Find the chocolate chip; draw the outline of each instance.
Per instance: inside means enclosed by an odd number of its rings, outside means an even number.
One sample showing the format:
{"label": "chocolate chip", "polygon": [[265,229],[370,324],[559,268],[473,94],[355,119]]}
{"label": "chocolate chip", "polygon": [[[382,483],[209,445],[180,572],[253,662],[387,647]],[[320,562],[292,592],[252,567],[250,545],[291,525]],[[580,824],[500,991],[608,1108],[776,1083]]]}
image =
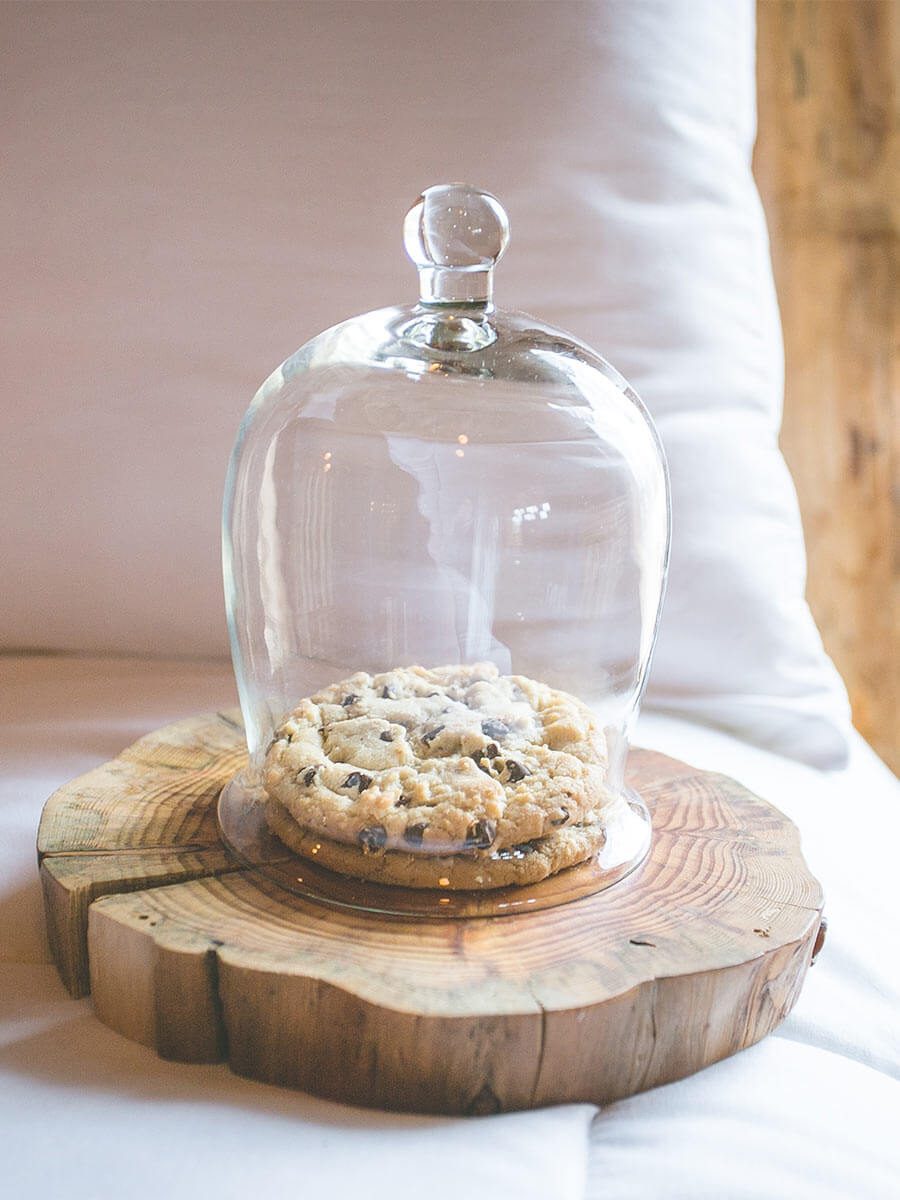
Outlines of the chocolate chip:
{"label": "chocolate chip", "polygon": [[357,841],[365,854],[369,854],[384,847],[387,839],[387,833],[385,827],[381,825],[367,827],[362,829],[357,836]]}
{"label": "chocolate chip", "polygon": [[310,787],[316,775],[316,767],[313,766],[308,768],[303,772],[302,779],[304,786]]}
{"label": "chocolate chip", "polygon": [[473,823],[467,830],[464,846],[468,849],[488,849],[493,842],[496,835],[496,823],[489,820],[480,820]]}
{"label": "chocolate chip", "polygon": [[359,700],[359,696],[356,694],[349,694],[342,699],[341,704],[342,707],[348,707],[354,704]]}
{"label": "chocolate chip", "polygon": [[423,734],[421,739],[424,744],[430,744],[445,727],[442,724],[434,727],[430,730]]}
{"label": "chocolate chip", "polygon": [[424,833],[427,828],[427,823],[420,823],[408,827],[403,836],[408,844],[418,846],[422,844]]}
{"label": "chocolate chip", "polygon": [[491,775],[491,770],[489,765],[485,763],[483,755],[479,752],[475,752],[471,756],[472,759],[480,769],[486,774]]}
{"label": "chocolate chip", "polygon": [[393,741],[393,734],[389,731],[385,731],[380,734],[380,740],[389,743]]}
{"label": "chocolate chip", "polygon": [[509,732],[508,726],[502,721],[495,719],[489,719],[482,722],[481,728],[485,736],[493,739],[502,740]]}
{"label": "chocolate chip", "polygon": [[441,693],[437,692],[431,692],[433,693],[429,693],[427,698],[433,698],[437,697],[441,695]]}
{"label": "chocolate chip", "polygon": [[562,805],[560,810],[563,815],[559,818],[551,820],[550,824],[557,827],[565,824],[569,819],[570,814],[568,809]]}
{"label": "chocolate chip", "polygon": [[485,756],[491,759],[498,757],[500,753],[499,749],[495,743],[491,742],[486,747],[484,752]]}
{"label": "chocolate chip", "polygon": [[405,808],[410,807],[413,803],[413,799],[406,795],[401,795],[398,800],[395,801],[395,807],[400,807]]}
{"label": "chocolate chip", "polygon": [[509,861],[515,859],[519,860],[534,852],[536,848],[536,844],[533,841],[503,848],[493,853],[492,857],[498,860],[505,861]]}
{"label": "chocolate chip", "polygon": [[390,699],[397,699],[396,695],[389,686],[384,686],[381,691],[381,698]]}
{"label": "chocolate chip", "polygon": [[507,759],[506,765],[509,782],[517,782],[525,778],[529,773],[521,764],[516,761]]}
{"label": "chocolate chip", "polygon": [[360,793],[366,790],[372,783],[372,778],[360,772],[353,772],[343,782],[342,787],[347,788],[356,787]]}

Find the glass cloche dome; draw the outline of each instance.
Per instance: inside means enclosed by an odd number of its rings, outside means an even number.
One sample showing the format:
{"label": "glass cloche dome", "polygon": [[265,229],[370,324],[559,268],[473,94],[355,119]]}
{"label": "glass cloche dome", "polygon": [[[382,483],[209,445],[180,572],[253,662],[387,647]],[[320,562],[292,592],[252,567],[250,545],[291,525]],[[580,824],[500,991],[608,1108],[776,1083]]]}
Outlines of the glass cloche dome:
{"label": "glass cloche dome", "polygon": [[528,315],[494,308],[493,272],[509,237],[507,216],[493,195],[459,183],[428,188],[406,215],[404,244],[419,273],[419,302],[357,316],[320,334],[287,359],[261,386],[242,423],[229,467],[224,505],[223,552],[228,621],[250,763],[223,793],[219,817],[227,842],[249,862],[277,873],[286,885],[323,900],[391,911],[508,911],[532,891],[543,907],[562,878],[595,892],[640,862],[650,842],[646,811],[623,781],[628,738],[644,689],[664,592],[670,526],[667,472],[659,439],[641,400],[614,368],[586,346]]}

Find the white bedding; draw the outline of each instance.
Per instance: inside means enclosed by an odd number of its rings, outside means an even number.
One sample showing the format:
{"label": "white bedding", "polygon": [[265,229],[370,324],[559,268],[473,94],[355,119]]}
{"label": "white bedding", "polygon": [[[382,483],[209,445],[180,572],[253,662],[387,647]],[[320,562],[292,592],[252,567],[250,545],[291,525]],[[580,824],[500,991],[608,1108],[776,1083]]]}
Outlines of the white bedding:
{"label": "white bedding", "polygon": [[462,178],[495,192],[511,214],[512,242],[497,277],[497,304],[525,310],[584,339],[630,379],[659,426],[672,481],[673,535],[668,591],[648,693],[651,702],[693,720],[714,720],[761,744],[818,766],[841,765],[846,752],[848,701],[804,603],[804,559],[798,503],[777,443],[782,397],[782,349],[766,230],[750,167],[755,118],[753,0],[648,0],[568,2],[297,3],[0,5],[0,70],[15,102],[0,113],[5,169],[0,175],[0,244],[13,297],[6,357],[9,467],[0,473],[0,556],[5,566],[0,646],[164,655],[224,654],[226,642],[220,575],[220,500],[227,456],[242,413],[262,378],[310,336],[358,311],[412,300],[416,280],[400,249],[400,218],[422,186]]}
{"label": "white bedding", "polygon": [[650,713],[642,719],[639,740],[700,765],[729,772],[777,804],[799,823],[808,860],[825,885],[829,937],[792,1016],[766,1042],[689,1079],[608,1107],[574,1106],[474,1120],[403,1117],[355,1110],[238,1079],[222,1067],[172,1065],[104,1028],[91,1016],[90,1001],[70,1001],[49,965],[34,856],[35,830],[43,801],[58,784],[113,755],[132,739],[172,718],[234,702],[229,665],[121,659],[0,658],[0,1110],[0,1193],[16,1199],[66,1196],[68,1200],[283,1197],[366,1196],[368,1200],[429,1200],[699,1198],[886,1198],[898,1195],[900,1106],[894,870],[900,827],[897,783],[860,739],[854,739],[849,769],[828,775],[744,745],[727,735]]}

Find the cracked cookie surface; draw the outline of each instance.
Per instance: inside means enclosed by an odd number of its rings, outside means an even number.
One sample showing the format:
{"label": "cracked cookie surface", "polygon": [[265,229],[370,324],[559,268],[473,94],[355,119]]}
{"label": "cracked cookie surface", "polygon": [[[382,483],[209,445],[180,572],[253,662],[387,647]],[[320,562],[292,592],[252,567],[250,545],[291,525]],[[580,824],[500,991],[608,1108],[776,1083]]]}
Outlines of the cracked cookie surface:
{"label": "cracked cookie surface", "polygon": [[368,854],[394,850],[417,856],[465,853],[485,856],[508,847],[520,846],[599,817],[616,799],[606,786],[607,751],[604,735],[590,710],[573,696],[523,676],[502,676],[492,663],[468,666],[400,668],[380,675],[357,674],[302,701],[278,729],[264,761],[263,779],[272,812],[282,806],[300,829]]}

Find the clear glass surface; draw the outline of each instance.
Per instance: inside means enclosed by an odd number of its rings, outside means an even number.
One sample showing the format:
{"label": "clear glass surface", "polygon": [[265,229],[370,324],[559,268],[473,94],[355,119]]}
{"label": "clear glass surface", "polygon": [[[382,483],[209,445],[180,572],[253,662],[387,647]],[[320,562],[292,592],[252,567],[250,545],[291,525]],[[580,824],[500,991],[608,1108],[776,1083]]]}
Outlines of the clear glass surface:
{"label": "clear glass surface", "polygon": [[419,270],[423,301],[355,317],[319,335],[284,362],[262,385],[242,423],[228,472],[223,534],[225,592],[232,649],[251,762],[242,784],[259,789],[263,762],[278,727],[303,698],[361,671],[374,675],[404,666],[493,663],[502,675],[521,675],[571,694],[592,710],[607,742],[606,787],[623,795],[628,736],[644,689],[664,591],[670,524],[667,473],[659,440],[643,403],[616,370],[586,346],[526,314],[493,309],[491,271],[509,236],[502,209],[457,184],[427,201],[428,192],[406,219],[405,239]]}
{"label": "clear glass surface", "polygon": [[466,891],[439,886],[433,889],[399,887],[343,875],[322,866],[313,855],[303,858],[290,852],[268,828],[265,812],[267,797],[261,785],[249,785],[244,773],[235,776],[224,788],[218,802],[218,822],[227,847],[242,864],[295,895],[339,909],[353,909],[391,916],[449,919],[523,915],[570,903],[605,890],[633,873],[643,863],[651,844],[651,819],[645,804],[636,793],[626,788],[623,802],[608,815],[604,842],[588,858],[548,878],[533,883]]}

